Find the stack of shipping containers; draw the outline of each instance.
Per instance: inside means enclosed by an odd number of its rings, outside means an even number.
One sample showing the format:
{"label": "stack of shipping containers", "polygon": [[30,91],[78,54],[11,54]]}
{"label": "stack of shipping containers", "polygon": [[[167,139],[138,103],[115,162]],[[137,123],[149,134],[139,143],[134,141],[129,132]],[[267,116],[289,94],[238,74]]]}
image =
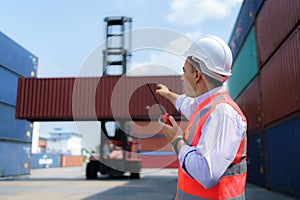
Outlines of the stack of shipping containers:
{"label": "stack of shipping containers", "polygon": [[30,123],[25,120],[19,120],[15,119],[15,112],[17,91],[18,79],[20,77],[35,77],[37,68],[37,58],[32,54],[13,41],[1,32],[0,33],[0,154],[0,176],[7,176],[24,174],[28,174],[30,169],[31,140],[32,136],[32,123]]}
{"label": "stack of shipping containers", "polygon": [[248,120],[248,181],[267,188],[300,196],[300,162],[298,158],[300,151],[300,145],[296,143],[300,140],[300,28],[300,0],[245,0],[242,6],[230,39],[229,44],[233,52],[234,60],[232,71],[233,75],[228,82],[230,95],[237,101],[246,115]]}

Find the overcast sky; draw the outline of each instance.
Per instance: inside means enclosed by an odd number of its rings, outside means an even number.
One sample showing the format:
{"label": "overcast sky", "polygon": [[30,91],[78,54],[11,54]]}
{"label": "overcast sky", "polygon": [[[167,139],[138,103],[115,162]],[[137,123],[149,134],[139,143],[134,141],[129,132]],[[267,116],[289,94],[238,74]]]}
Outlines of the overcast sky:
{"label": "overcast sky", "polygon": [[[0,0],[1,11],[0,16],[0,30],[9,37],[37,56],[39,60],[37,77],[73,77],[78,75],[91,58],[101,67],[102,54],[99,48],[105,39],[105,28],[104,18],[110,16],[125,16],[133,18],[132,27],[134,32],[132,42],[146,41],[152,31],[164,35],[169,35],[169,37],[161,37],[159,49],[167,49],[174,45],[176,49],[184,49],[185,45],[177,36],[195,39],[207,34],[217,35],[228,42],[243,0],[119,0],[25,0]],[[166,51],[150,50],[146,47],[134,49],[130,69],[137,69],[132,73],[140,76],[158,71],[151,69],[147,63],[172,67],[172,70],[166,70],[166,74],[171,73],[180,74],[182,67],[180,61]],[[54,127],[64,127],[71,130],[77,130],[72,122],[64,123],[57,122],[55,123],[41,123],[40,128],[41,133],[45,134]],[[84,136],[86,141],[95,141],[96,132],[91,136]],[[91,73],[90,75],[101,75],[101,71]],[[88,132],[95,132],[90,128]],[[99,129],[96,123],[94,128]],[[87,127],[92,127],[88,122]]]}

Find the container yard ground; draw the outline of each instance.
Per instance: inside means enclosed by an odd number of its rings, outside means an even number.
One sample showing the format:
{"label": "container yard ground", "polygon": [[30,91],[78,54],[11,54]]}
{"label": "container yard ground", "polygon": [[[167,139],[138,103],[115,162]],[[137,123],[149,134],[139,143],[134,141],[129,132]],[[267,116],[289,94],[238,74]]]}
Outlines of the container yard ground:
{"label": "container yard ground", "polygon": [[[77,200],[81,199],[86,200],[117,200],[121,199],[140,200],[171,200],[174,196],[177,178],[177,169],[143,169],[141,175],[141,179],[130,179],[125,173],[125,176],[121,178],[109,178],[105,176],[99,176],[97,180],[89,181],[85,179],[85,166],[80,167],[53,168],[43,169],[37,169],[31,170],[31,175],[10,177],[0,179],[0,199],[11,200],[41,200],[56,199],[73,200]],[[251,184],[247,184],[246,193],[247,200],[286,200],[297,199],[282,194],[264,189]]]}

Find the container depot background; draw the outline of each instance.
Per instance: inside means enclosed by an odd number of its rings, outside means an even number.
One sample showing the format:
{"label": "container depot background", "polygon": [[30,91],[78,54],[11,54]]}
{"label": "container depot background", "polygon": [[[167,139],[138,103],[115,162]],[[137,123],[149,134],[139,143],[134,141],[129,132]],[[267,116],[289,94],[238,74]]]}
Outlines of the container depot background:
{"label": "container depot background", "polygon": [[[232,69],[233,75],[228,81],[229,93],[241,107],[248,119],[248,174],[247,181],[269,189],[300,196],[300,161],[298,157],[300,153],[300,146],[298,142],[300,138],[300,51],[300,0],[244,0],[228,42],[233,54],[234,60]],[[1,32],[0,37],[0,114],[0,149],[1,153],[0,162],[0,176],[28,174],[30,169],[30,162],[36,158],[31,158],[30,147],[32,138],[32,124],[26,121],[15,119],[17,87],[17,80],[21,77],[36,77],[37,63],[37,57],[23,48]],[[32,110],[44,103],[43,99],[33,98],[37,93],[26,96],[34,87],[41,92],[51,92],[34,85],[39,81],[44,82],[41,87],[47,87],[55,82],[50,83],[49,79],[34,79],[30,80],[21,78],[19,84],[26,83],[23,90],[19,88],[22,95],[29,98],[26,103],[27,109],[17,115],[25,114],[34,116]],[[52,110],[43,107],[42,118],[47,114],[56,119],[57,115],[63,115],[70,116],[71,107],[63,107],[69,111],[65,113],[62,109],[57,108],[55,102],[59,102],[58,96],[50,96],[54,98]],[[152,151],[151,143],[166,144],[161,135],[143,141],[145,151]],[[143,153],[143,157],[148,159],[148,165],[153,164],[154,160],[151,154]],[[63,95],[64,89],[52,85],[53,90]],[[66,82],[65,89],[74,80],[66,78],[62,82]],[[55,166],[61,166],[61,157],[56,157]],[[163,159],[171,155],[168,151],[160,153]],[[28,103],[34,99],[34,106]],[[101,95],[96,97],[102,99]]]}
{"label": "container depot background", "polygon": [[300,160],[297,158],[300,152],[298,143],[300,135],[300,126],[299,122],[300,116],[300,35],[300,1],[296,0],[287,1],[283,0],[271,0],[259,1],[250,0],[244,2],[242,6],[229,43],[235,57],[232,70],[234,75],[229,79],[229,90],[230,94],[238,103],[247,116],[248,122],[248,181],[270,189],[292,194],[300,195],[300,186],[299,182],[300,176]]}

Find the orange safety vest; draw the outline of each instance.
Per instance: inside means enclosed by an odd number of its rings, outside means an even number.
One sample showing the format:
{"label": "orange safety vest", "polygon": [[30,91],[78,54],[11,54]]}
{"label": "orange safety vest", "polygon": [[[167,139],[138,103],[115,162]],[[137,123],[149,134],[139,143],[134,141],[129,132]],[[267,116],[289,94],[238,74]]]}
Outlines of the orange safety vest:
{"label": "orange safety vest", "polygon": [[[176,200],[216,199],[245,199],[244,190],[246,182],[247,167],[246,164],[246,152],[247,140],[245,135],[240,144],[239,148],[235,157],[233,161],[222,176],[217,184],[211,188],[206,189],[198,182],[194,179],[187,175],[184,171],[180,165],[178,171],[178,180]],[[220,92],[212,95],[201,103],[198,107],[196,111],[191,116],[187,130],[185,131],[184,138],[187,144],[191,146],[197,146],[197,145],[202,133],[202,128],[206,120],[211,113],[214,109],[217,104],[222,103],[226,103],[233,107],[242,117],[242,118],[246,123],[246,118],[238,106],[230,97],[227,92]]]}

